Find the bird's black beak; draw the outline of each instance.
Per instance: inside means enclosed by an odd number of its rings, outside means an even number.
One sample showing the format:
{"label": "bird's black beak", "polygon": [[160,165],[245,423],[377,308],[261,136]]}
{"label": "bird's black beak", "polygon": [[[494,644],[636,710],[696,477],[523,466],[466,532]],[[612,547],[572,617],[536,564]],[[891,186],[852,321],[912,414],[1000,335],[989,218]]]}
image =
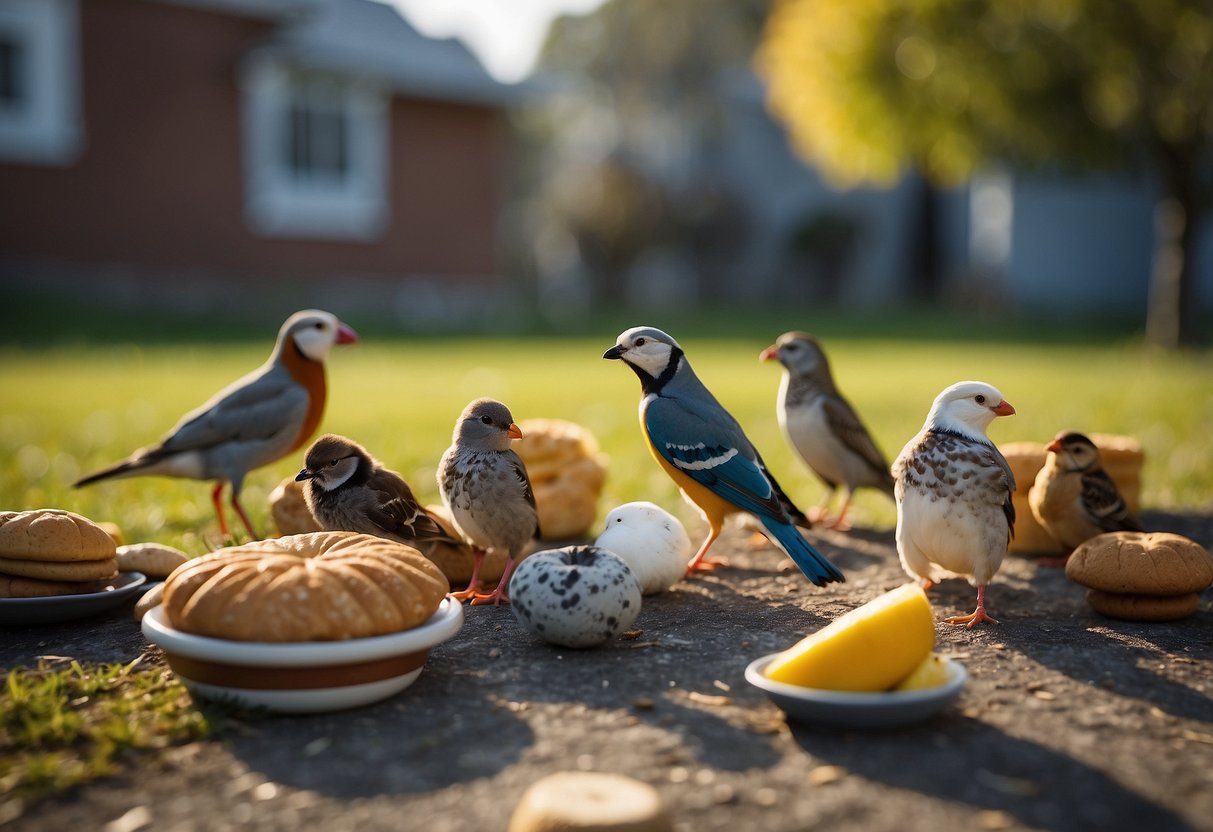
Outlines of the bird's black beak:
{"label": "bird's black beak", "polygon": [[308,468],[304,468],[295,476],[295,481],[300,481],[312,479],[314,475],[312,471]]}
{"label": "bird's black beak", "polygon": [[623,347],[619,345],[616,345],[605,351],[603,355],[603,359],[610,359],[614,360],[621,359],[625,351]]}

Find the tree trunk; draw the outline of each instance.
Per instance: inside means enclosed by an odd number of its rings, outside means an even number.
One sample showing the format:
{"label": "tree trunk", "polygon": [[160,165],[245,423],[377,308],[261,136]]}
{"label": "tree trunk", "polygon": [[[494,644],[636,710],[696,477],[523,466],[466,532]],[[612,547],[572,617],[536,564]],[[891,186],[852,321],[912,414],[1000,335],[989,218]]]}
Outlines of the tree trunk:
{"label": "tree trunk", "polygon": [[1196,238],[1201,218],[1199,203],[1190,185],[1195,174],[1179,154],[1165,154],[1163,180],[1165,192],[1156,206],[1154,248],[1146,326],[1146,341],[1169,350],[1196,343],[1198,311],[1195,294],[1196,275],[1193,266]]}

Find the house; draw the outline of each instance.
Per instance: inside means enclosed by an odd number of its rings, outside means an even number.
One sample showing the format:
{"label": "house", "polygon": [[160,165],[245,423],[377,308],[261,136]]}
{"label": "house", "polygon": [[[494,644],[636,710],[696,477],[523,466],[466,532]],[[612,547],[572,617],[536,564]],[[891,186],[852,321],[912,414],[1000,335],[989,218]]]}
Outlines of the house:
{"label": "house", "polygon": [[[506,111],[520,100],[521,88],[497,83],[460,42],[423,37],[391,6],[369,0],[5,0],[0,5],[0,283],[32,280],[78,287],[121,285],[155,293],[190,285],[251,286],[341,278],[373,285],[491,285],[498,278],[498,219],[504,184]],[[217,288],[211,301],[223,303],[226,289]]]}

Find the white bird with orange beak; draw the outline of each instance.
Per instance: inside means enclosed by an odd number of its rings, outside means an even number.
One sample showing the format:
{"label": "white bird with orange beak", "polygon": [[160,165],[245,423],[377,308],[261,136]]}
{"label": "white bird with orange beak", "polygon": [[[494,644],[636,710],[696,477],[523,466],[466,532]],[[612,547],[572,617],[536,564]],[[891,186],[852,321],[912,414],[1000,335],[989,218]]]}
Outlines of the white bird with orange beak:
{"label": "white bird with orange beak", "polygon": [[985,589],[1000,567],[1012,536],[1015,517],[1011,496],[1015,488],[1014,477],[1006,460],[986,435],[986,429],[996,417],[1014,415],[1015,409],[996,388],[983,382],[965,381],[946,388],[934,401],[922,430],[906,444],[891,468],[896,484],[897,521],[896,542],[903,569],[927,588],[943,577],[961,576],[977,587],[977,607],[972,614],[947,618],[946,623],[966,625],[971,628],[984,621],[999,623],[985,609]]}
{"label": "white bird with orange beak", "polygon": [[281,325],[273,351],[264,365],[221,390],[201,406],[186,414],[157,444],[137,450],[126,459],[75,482],[75,488],[105,479],[150,475],[217,481],[211,494],[222,536],[229,537],[221,499],[224,484],[231,483],[231,504],[253,539],[258,537],[239,499],[246,473],[269,464],[303,447],[319,427],[327,397],[325,362],[333,345],[357,342],[357,334],[331,313],[313,309],[294,313]]}

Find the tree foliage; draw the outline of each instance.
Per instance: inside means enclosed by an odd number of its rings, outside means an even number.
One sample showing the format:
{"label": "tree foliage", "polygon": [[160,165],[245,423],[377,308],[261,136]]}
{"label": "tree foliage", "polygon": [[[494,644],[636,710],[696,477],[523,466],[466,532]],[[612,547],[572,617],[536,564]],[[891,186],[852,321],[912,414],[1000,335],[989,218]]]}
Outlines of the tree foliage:
{"label": "tree foliage", "polygon": [[770,15],[758,57],[758,67],[769,83],[771,109],[788,124],[797,148],[834,181],[848,186],[862,182],[890,183],[912,164],[939,185],[960,182],[987,160],[1107,167],[1141,152],[1155,161],[1176,156],[1194,172],[1213,139],[1213,5],[1203,0],[850,0],[781,0]]}

